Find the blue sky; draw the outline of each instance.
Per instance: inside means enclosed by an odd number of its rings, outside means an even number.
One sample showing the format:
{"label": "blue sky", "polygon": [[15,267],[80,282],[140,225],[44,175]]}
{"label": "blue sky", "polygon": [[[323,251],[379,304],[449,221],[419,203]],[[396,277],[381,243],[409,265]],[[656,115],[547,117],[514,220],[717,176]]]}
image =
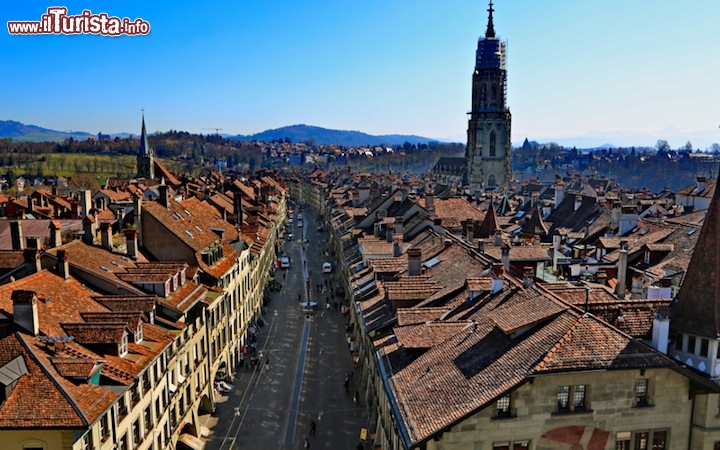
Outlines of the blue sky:
{"label": "blue sky", "polygon": [[[247,134],[298,123],[378,134],[401,133],[465,141],[476,39],[485,33],[488,2],[463,0],[259,1],[195,2],[100,1],[36,2],[12,2],[1,9],[0,53],[4,59],[0,73],[0,120],[13,120],[59,130],[79,130],[94,133],[139,132],[141,108],[145,109],[148,130],[181,130],[209,133],[205,128],[222,128],[222,133]],[[571,145],[654,145],[657,139],[667,139],[674,148],[690,140],[696,149],[720,141],[720,65],[717,24],[720,8],[718,0],[695,0],[681,3],[662,0],[609,0],[589,2],[573,0],[495,0],[495,32],[508,43],[508,104],[513,115],[513,143],[527,138]],[[122,18],[142,18],[152,25],[148,36],[107,37],[94,35],[20,36],[8,34],[6,21],[39,20],[49,6],[66,6],[70,14],[79,14],[85,9]]]}

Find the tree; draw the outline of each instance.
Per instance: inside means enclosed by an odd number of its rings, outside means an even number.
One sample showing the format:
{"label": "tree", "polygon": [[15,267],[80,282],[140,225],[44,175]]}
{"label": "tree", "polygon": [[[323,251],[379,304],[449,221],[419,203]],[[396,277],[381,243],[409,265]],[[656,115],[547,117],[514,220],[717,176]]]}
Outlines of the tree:
{"label": "tree", "polygon": [[693,149],[693,147],[690,141],[687,141],[683,148],[683,150],[687,151],[688,153],[692,153]]}
{"label": "tree", "polygon": [[69,179],[68,185],[71,189],[79,191],[87,190],[96,191],[100,189],[100,186],[94,174],[88,173],[76,173]]}
{"label": "tree", "polygon": [[658,152],[659,153],[663,152],[664,153],[668,153],[671,149],[671,148],[667,140],[662,139],[658,139],[656,143],[656,148]]}
{"label": "tree", "polygon": [[709,147],[709,151],[712,153],[716,155],[720,154],[720,144],[716,143],[714,143]]}

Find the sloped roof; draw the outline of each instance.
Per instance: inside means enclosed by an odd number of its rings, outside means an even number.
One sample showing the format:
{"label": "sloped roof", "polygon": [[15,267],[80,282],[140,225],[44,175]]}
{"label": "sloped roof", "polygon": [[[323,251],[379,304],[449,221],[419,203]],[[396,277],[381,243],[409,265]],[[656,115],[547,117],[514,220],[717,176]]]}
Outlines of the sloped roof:
{"label": "sloped roof", "polygon": [[714,339],[720,338],[720,190],[715,190],[701,231],[681,288],[676,297],[677,303],[671,313],[671,325],[674,329]]}

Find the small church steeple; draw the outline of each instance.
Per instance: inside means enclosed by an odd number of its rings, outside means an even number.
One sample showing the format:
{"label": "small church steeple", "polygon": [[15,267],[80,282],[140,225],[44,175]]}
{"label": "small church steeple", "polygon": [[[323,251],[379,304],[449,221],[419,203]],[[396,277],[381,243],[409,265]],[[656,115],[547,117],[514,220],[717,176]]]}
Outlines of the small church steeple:
{"label": "small church steeple", "polygon": [[150,149],[147,137],[146,127],[144,119],[144,112],[142,115],[142,126],[141,131],[140,144],[139,153],[144,155],[148,155],[150,153]]}
{"label": "small church steeple", "polygon": [[143,110],[142,119],[142,123],[140,140],[140,144],[137,155],[137,175],[139,178],[154,179],[154,152],[149,143],[147,136],[146,127],[144,119],[144,112]]}
{"label": "small church steeple", "polygon": [[486,38],[495,38],[495,33],[493,21],[493,12],[494,12],[492,0],[490,0],[489,5],[489,9],[487,10],[489,14],[488,19],[488,23],[486,33]]}

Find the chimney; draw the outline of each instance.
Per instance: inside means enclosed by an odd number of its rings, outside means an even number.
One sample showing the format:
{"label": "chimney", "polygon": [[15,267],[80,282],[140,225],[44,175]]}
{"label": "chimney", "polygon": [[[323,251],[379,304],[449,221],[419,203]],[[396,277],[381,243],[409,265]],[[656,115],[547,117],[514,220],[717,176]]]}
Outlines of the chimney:
{"label": "chimney", "polygon": [[235,216],[235,225],[242,226],[244,218],[244,214],[242,202],[242,197],[239,191],[234,192],[233,201],[233,212]]}
{"label": "chimney", "polygon": [[607,273],[603,270],[597,270],[596,275],[596,282],[599,284],[603,285],[607,285]]}
{"label": "chimney", "polygon": [[633,206],[625,206],[621,207],[621,213],[619,223],[619,230],[618,234],[622,236],[628,233],[634,229],[638,224],[639,215],[639,211],[637,206],[631,205]]}
{"label": "chimney", "polygon": [[30,270],[34,273],[41,272],[42,268],[39,250],[32,248],[23,250],[23,255],[25,263]]}
{"label": "chimney", "polygon": [[66,250],[59,250],[57,253],[57,257],[58,261],[57,265],[59,274],[61,276],[66,280],[69,278],[69,259],[68,254]]}
{"label": "chimney", "polygon": [[582,205],[583,197],[580,195],[576,195],[575,200],[574,207],[574,211],[577,211]]}
{"label": "chimney", "polygon": [[440,218],[434,217],[433,220],[433,228],[435,232],[441,235],[445,234],[444,233],[444,230],[442,226],[442,219]]}
{"label": "chimney", "polygon": [[534,271],[532,267],[525,267],[523,270],[523,284],[525,288],[526,288],[530,287],[534,285]]}
{"label": "chimney", "polygon": [[539,192],[532,192],[531,197],[531,205],[533,208],[537,206],[538,205],[539,197]]}
{"label": "chimney", "polygon": [[135,197],[133,201],[134,211],[134,224],[137,230],[137,234],[138,248],[143,246],[142,221],[142,197]]}
{"label": "chimney", "polygon": [[85,218],[90,212],[92,208],[91,199],[91,190],[83,190],[80,195],[80,200],[82,211],[82,218]]}
{"label": "chimney", "polygon": [[588,238],[588,237],[590,233],[590,221],[586,220],[584,224],[584,238]]}
{"label": "chimney", "polygon": [[164,184],[164,177],[158,187],[159,194],[158,201],[163,207],[168,208],[170,206],[168,186]]}
{"label": "chimney", "polygon": [[510,261],[510,247],[507,243],[503,243],[501,250],[501,261],[505,271],[509,273]]}
{"label": "chimney", "polygon": [[628,256],[628,241],[622,240],[620,244],[619,258],[618,265],[618,274],[615,294],[621,299],[625,299],[626,283],[626,279]]}
{"label": "chimney", "polygon": [[126,229],[124,231],[126,239],[127,256],[133,260],[137,260],[138,248],[138,232],[133,229]]}
{"label": "chimney", "polygon": [[504,268],[502,264],[492,264],[492,276],[491,293],[493,294],[498,292],[502,290],[504,285]]}
{"label": "chimney", "polygon": [[668,347],[670,320],[670,312],[668,306],[660,306],[653,321],[652,334],[652,347],[664,354],[667,354]]}
{"label": "chimney", "polygon": [[84,217],[83,222],[83,241],[92,244],[95,239],[95,233],[96,227],[95,218],[91,215]]}
{"label": "chimney", "polygon": [[401,216],[397,216],[395,217],[394,228],[394,233],[397,234],[403,234],[404,232],[403,217]]}
{"label": "chimney", "polygon": [[385,225],[386,231],[386,241],[389,243],[393,242],[392,241],[393,231],[393,227],[386,223]]}
{"label": "chimney", "polygon": [[480,254],[484,254],[485,252],[485,240],[483,239],[479,239],[477,243],[477,250]]}
{"label": "chimney", "polygon": [[706,184],[707,180],[706,177],[697,177],[697,182],[696,193],[702,193],[706,188]]}
{"label": "chimney", "polygon": [[393,257],[398,257],[402,255],[402,250],[403,238],[402,236],[398,236],[393,239]]}
{"label": "chimney", "polygon": [[434,218],[435,216],[435,210],[434,197],[433,193],[427,193],[425,197],[425,201],[426,209],[430,218]]}
{"label": "chimney", "polygon": [[112,238],[111,227],[109,223],[103,223],[100,225],[101,239],[101,244],[103,248],[107,250],[112,251]]}
{"label": "chimney", "polygon": [[12,247],[13,250],[23,250],[25,247],[25,241],[23,237],[22,226],[20,221],[15,220],[10,222],[11,235]]}
{"label": "chimney", "polygon": [[555,207],[556,208],[561,204],[564,198],[564,183],[562,180],[558,180],[555,185],[554,201]]}
{"label": "chimney", "polygon": [[50,231],[50,245],[49,243],[50,248],[54,248],[62,245],[62,236],[61,232],[62,226],[60,222],[56,220],[52,220],[54,221],[50,221],[49,227]]}
{"label": "chimney", "polygon": [[11,295],[13,306],[14,323],[36,336],[39,334],[39,322],[37,302],[37,296],[34,291],[18,290],[14,290]]}
{"label": "chimney", "polygon": [[419,248],[411,248],[407,250],[408,258],[408,276],[418,276],[421,274],[422,256],[422,250]]}
{"label": "chimney", "polygon": [[497,228],[495,231],[494,240],[494,244],[497,248],[498,247],[502,246],[502,232],[500,228]]}
{"label": "chimney", "polygon": [[472,243],[474,236],[474,224],[473,219],[469,218],[466,225],[467,231],[467,241],[471,243]]}

